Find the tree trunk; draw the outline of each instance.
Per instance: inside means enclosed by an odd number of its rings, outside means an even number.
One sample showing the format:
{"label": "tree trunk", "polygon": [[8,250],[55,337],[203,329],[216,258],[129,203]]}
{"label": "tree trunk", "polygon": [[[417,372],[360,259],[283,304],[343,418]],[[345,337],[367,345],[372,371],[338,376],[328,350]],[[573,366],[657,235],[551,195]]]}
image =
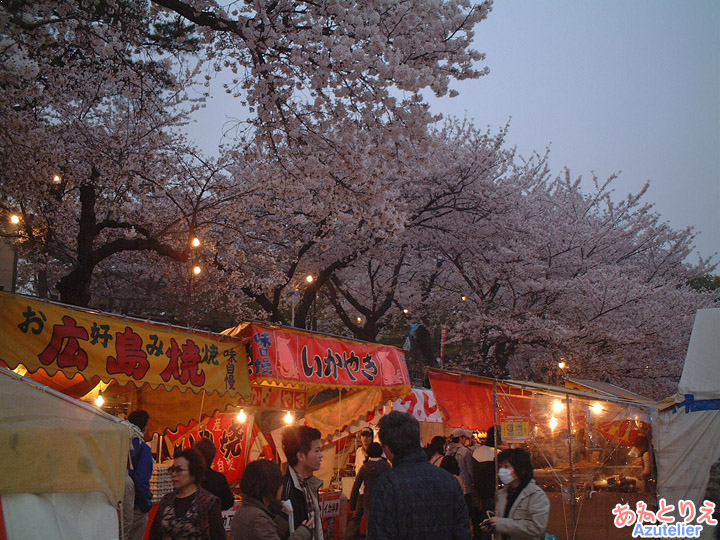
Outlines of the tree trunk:
{"label": "tree trunk", "polygon": [[93,267],[81,266],[77,265],[75,269],[65,276],[58,282],[57,287],[60,294],[60,301],[63,303],[80,307],[88,307],[91,298],[90,289]]}
{"label": "tree trunk", "polygon": [[[64,303],[81,307],[88,307],[91,298],[90,288],[95,262],[93,258],[93,245],[97,235],[96,225],[97,225],[95,208],[96,200],[95,188],[90,182],[80,185],[80,196],[81,210],[77,240],[77,262],[73,270],[59,281],[57,287],[60,293],[60,300]],[[92,176],[93,181],[99,176],[99,172],[93,167]]]}

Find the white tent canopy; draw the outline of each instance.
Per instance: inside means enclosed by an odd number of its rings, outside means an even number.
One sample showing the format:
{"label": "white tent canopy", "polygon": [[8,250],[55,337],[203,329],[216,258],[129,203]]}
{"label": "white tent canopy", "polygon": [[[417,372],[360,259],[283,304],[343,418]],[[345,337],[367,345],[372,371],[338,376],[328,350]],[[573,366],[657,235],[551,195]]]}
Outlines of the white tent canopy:
{"label": "white tent canopy", "polygon": [[[705,309],[697,311],[677,396],[663,403],[668,406],[661,410],[654,425],[654,434],[658,474],[658,496],[665,499],[670,504],[676,505],[679,500],[692,500],[698,508],[703,501],[708,482],[711,465],[720,458],[720,309]],[[704,526],[702,538],[711,538],[715,528]]]}
{"label": "white tent canopy", "polygon": [[123,497],[132,429],[130,424],[19,376],[0,367],[0,446],[4,453],[0,465],[0,506],[4,519],[5,531],[0,530],[10,540],[46,538],[89,539],[117,539],[119,535],[118,510]]}

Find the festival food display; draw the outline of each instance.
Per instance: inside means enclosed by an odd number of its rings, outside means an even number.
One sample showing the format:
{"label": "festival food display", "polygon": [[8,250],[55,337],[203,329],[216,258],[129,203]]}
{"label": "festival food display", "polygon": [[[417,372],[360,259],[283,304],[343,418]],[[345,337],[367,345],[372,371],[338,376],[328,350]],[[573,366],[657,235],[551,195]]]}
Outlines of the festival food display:
{"label": "festival food display", "polygon": [[[451,427],[469,427],[483,431],[494,424],[501,435],[502,447],[522,447],[531,455],[536,482],[547,494],[551,503],[550,520],[547,531],[567,531],[563,538],[604,539],[611,535],[615,538],[631,538],[632,528],[617,529],[613,524],[613,508],[618,504],[629,504],[632,508],[639,500],[651,505],[655,499],[656,476],[652,454],[652,417],[657,412],[650,401],[616,387],[604,393],[579,385],[574,388],[554,386],[522,381],[501,381],[468,375],[453,374],[439,370],[430,370],[429,376],[439,407]],[[635,447],[643,439],[649,443],[644,455]]]}

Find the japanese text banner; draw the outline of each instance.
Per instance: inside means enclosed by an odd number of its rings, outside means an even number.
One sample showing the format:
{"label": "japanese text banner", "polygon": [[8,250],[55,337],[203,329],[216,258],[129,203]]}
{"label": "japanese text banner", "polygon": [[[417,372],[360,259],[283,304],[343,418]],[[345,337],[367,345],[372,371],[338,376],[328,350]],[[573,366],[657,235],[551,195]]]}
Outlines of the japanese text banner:
{"label": "japanese text banner", "polygon": [[218,451],[213,461],[212,468],[224,474],[230,485],[237,483],[241,480],[245,466],[250,462],[260,458],[273,459],[273,452],[271,447],[255,422],[253,414],[249,415],[244,423],[237,422],[235,414],[219,413],[212,417],[208,417],[199,422],[193,421],[186,426],[178,426],[177,430],[166,432],[167,439],[175,449],[192,447],[196,441],[202,438],[210,439],[215,445]]}
{"label": "japanese text banner", "polygon": [[85,310],[0,292],[0,358],[12,368],[22,363],[31,373],[42,367],[51,375],[59,371],[69,376],[79,373],[89,380],[96,376],[106,382],[114,380],[121,384],[132,382],[138,386],[146,383],[155,388],[159,385],[172,389],[226,393],[250,397],[250,389],[245,344],[237,338],[193,331]]}
{"label": "japanese text banner", "polygon": [[269,380],[337,387],[342,386],[405,387],[408,393],[410,383],[404,356],[400,350],[394,347],[354,341],[250,323],[242,329],[237,334],[249,339],[252,353],[251,363],[252,371],[251,377],[255,380]]}

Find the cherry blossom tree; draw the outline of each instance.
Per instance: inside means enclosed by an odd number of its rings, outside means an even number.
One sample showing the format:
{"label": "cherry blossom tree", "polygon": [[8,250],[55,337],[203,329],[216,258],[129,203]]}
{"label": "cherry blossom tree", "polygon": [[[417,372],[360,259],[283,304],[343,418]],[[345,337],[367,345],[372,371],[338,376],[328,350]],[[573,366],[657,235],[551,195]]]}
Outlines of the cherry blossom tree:
{"label": "cherry blossom tree", "polygon": [[394,234],[375,244],[329,279],[323,291],[347,330],[360,339],[388,338],[393,325],[417,321],[437,331],[442,325],[450,326],[451,348],[460,366],[491,375],[557,381],[561,373],[556,364],[565,358],[568,373],[640,388],[651,396],[663,396],[679,376],[695,310],[719,299],[717,293],[697,291],[691,286],[715,268],[710,261],[688,264],[694,232],[669,228],[643,199],[645,189],[616,203],[612,190],[616,177],[601,182],[595,177],[593,190],[583,191],[580,179],[572,180],[568,172],[554,178],[547,169],[545,156],[523,161],[503,147],[503,133],[492,136],[462,125],[453,124],[437,134],[420,174],[411,181],[400,182],[403,223]]}
{"label": "cherry blossom tree", "polygon": [[[0,199],[4,207],[20,211],[24,217],[19,240],[22,250],[57,286],[62,301],[79,305],[89,304],[91,276],[98,263],[123,251],[152,250],[178,260],[185,259],[192,208],[177,208],[184,186],[182,158],[190,152],[174,128],[181,125],[192,106],[184,93],[194,74],[176,54],[183,48],[167,43],[149,21],[147,7],[137,3],[85,5],[68,2],[20,3],[4,4],[0,14],[2,77],[0,159],[4,175]],[[183,47],[192,48],[191,40]]]}
{"label": "cherry blossom tree", "polygon": [[449,314],[455,336],[472,340],[476,352],[469,359],[493,374],[552,379],[562,357],[571,368],[570,373],[636,387],[640,379],[644,390],[655,397],[670,390],[669,382],[679,377],[695,310],[712,302],[711,295],[698,294],[689,283],[714,268],[708,260],[694,266],[685,262],[692,251],[692,230],[673,231],[642,199],[645,190],[616,204],[611,197],[612,178],[601,184],[595,178],[595,190],[584,194],[579,179],[572,181],[568,172],[557,178],[550,177],[538,161],[535,176],[518,177],[513,212],[495,214],[482,227],[459,227],[442,247],[443,254],[455,269],[455,277],[446,286],[468,296],[455,313]]}
{"label": "cherry blossom tree", "polygon": [[[73,2],[15,3],[1,6],[0,18],[4,72],[3,133],[4,166],[9,181],[3,184],[2,206],[23,211],[22,246],[56,285],[64,302],[86,305],[90,300],[91,277],[99,265],[122,253],[149,250],[184,264],[190,256],[189,242],[201,221],[212,221],[205,234],[220,239],[240,226],[219,210],[258,185],[257,180],[248,187],[244,173],[215,185],[228,163],[212,164],[189,147],[176,131],[192,107],[186,90],[200,68],[185,65],[191,52],[200,65],[206,60],[214,70],[230,70],[238,75],[229,89],[250,112],[248,140],[232,152],[237,159],[232,175],[251,160],[276,173],[267,180],[270,194],[282,191],[291,198],[297,186],[313,178],[315,189],[302,186],[297,201],[316,207],[345,205],[345,210],[332,214],[310,211],[308,219],[296,212],[294,219],[305,220],[302,234],[293,239],[297,259],[327,236],[342,213],[346,223],[358,224],[357,215],[368,209],[376,221],[386,214],[382,167],[363,164],[392,151],[394,137],[423,136],[426,124],[433,119],[416,93],[427,86],[440,96],[448,91],[449,81],[483,75],[472,64],[483,57],[469,48],[474,25],[485,17],[490,5],[436,0],[409,3],[269,2],[224,6],[212,2],[136,1],[91,5]],[[213,261],[267,312],[277,311],[277,294],[257,294],[265,282],[238,265],[247,249],[220,251]],[[314,263],[320,286],[329,274],[356,256],[349,250],[336,260]],[[212,182],[198,180],[187,164],[194,160]],[[306,318],[312,293],[298,305],[299,320]],[[246,199],[247,206],[263,214],[264,201]],[[392,88],[409,94],[401,99],[390,95]],[[366,229],[377,228],[375,221],[365,220]],[[292,277],[298,262],[283,272]],[[198,215],[212,211],[214,219]],[[47,181],[57,174],[58,184]],[[282,263],[263,267],[282,268]]]}

